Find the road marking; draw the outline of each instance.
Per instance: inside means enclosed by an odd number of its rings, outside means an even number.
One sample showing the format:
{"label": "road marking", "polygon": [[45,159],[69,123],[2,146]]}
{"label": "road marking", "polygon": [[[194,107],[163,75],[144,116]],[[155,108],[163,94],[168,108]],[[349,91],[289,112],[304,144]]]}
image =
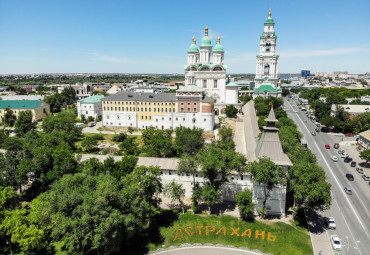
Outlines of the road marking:
{"label": "road marking", "polygon": [[[317,149],[325,163],[334,179],[338,186],[348,203],[355,215],[360,224],[363,229],[366,234],[367,232],[365,228],[357,213],[350,202],[347,196],[341,187],[336,176],[334,174],[326,159],[319,148],[315,140],[313,138],[313,141]],[[297,116],[299,120],[303,123],[304,128],[306,129],[308,133],[310,133],[308,129],[304,124],[299,116]],[[361,252],[359,248],[358,247],[357,242],[356,245],[361,255]],[[351,232],[352,238],[353,236]],[[369,236],[366,237],[369,238]],[[355,240],[354,237],[353,239]]]}

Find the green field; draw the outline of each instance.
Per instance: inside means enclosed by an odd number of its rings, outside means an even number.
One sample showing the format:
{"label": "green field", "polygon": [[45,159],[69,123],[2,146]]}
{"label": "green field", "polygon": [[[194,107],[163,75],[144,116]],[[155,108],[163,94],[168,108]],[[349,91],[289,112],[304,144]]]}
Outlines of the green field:
{"label": "green field", "polygon": [[270,225],[256,221],[252,223],[244,221],[231,216],[217,216],[195,215],[189,213],[179,216],[178,220],[174,221],[172,226],[160,228],[160,233],[164,242],[160,244],[149,244],[150,250],[154,250],[161,247],[175,245],[179,246],[183,243],[211,243],[215,244],[220,243],[226,245],[233,245],[237,247],[247,247],[250,249],[258,249],[265,253],[271,253],[275,255],[282,254],[287,255],[291,254],[298,255],[309,255],[313,253],[309,235],[306,229],[301,227],[288,225],[284,223],[274,223]]}

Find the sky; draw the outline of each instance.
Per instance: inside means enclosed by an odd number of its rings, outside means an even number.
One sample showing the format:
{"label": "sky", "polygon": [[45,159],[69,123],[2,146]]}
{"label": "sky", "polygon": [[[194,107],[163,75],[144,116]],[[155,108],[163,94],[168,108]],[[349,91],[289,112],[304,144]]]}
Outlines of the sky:
{"label": "sky", "polygon": [[370,72],[370,0],[364,0],[314,0],[310,1],[284,0],[255,1],[247,0],[202,1],[150,0],[133,1],[118,0],[0,0],[0,74],[47,73],[152,73],[183,74],[187,59],[187,51],[191,43],[191,37],[195,36],[198,47],[204,33],[204,26],[208,26],[211,40],[214,45],[217,37],[221,36],[221,43],[225,50],[224,64],[228,66],[227,73],[255,73],[256,56],[259,52],[259,40],[270,7],[275,23],[275,31],[277,35],[277,52],[280,56],[279,63],[279,73],[299,73],[301,68],[313,71],[347,71],[351,73],[361,73]]}

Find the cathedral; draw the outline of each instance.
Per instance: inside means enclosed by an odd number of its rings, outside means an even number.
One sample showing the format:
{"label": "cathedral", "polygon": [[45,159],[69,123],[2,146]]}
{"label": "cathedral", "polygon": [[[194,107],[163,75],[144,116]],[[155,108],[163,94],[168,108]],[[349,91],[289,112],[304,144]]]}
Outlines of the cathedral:
{"label": "cathedral", "polygon": [[193,36],[192,43],[188,50],[187,64],[185,67],[185,86],[190,85],[189,82],[188,75],[195,76],[195,85],[204,91],[206,95],[215,99],[215,108],[216,114],[220,110],[231,104],[237,105],[239,103],[238,96],[238,87],[235,83],[227,82],[226,72],[227,67],[224,63],[224,49],[221,43],[221,38],[218,37],[214,46],[212,44],[211,40],[208,36],[208,28],[206,25],[199,49],[196,43],[196,40]]}
{"label": "cathedral", "polygon": [[264,31],[260,38],[260,52],[257,56],[255,83],[255,88],[253,92],[253,97],[261,96],[265,97],[272,96],[281,96],[281,89],[278,85],[278,63],[279,55],[276,55],[276,46],[277,36],[274,30],[274,21],[271,16],[271,11],[269,11],[268,16],[264,24]]}

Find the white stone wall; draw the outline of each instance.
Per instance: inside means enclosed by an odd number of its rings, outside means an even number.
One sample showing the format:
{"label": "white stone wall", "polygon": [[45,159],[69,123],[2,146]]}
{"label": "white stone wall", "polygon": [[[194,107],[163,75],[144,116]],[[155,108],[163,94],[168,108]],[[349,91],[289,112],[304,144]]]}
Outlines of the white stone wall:
{"label": "white stone wall", "polygon": [[224,103],[229,104],[235,104],[235,102],[238,102],[238,87],[228,87],[230,88],[226,88],[226,102]]}
{"label": "white stone wall", "polygon": [[81,118],[81,115],[85,115],[87,117],[91,116],[95,118],[102,115],[102,109],[101,102],[95,103],[89,103],[77,102],[77,109],[78,117]]}
{"label": "white stone wall", "polygon": [[103,111],[103,115],[102,120],[104,126],[117,126],[128,127],[130,126],[142,129],[152,126],[161,129],[168,129],[182,126],[191,128],[195,127],[204,129],[204,131],[212,131],[214,127],[214,113],[169,113],[161,115],[154,115],[152,120],[143,120],[139,119],[136,112],[125,112]]}

